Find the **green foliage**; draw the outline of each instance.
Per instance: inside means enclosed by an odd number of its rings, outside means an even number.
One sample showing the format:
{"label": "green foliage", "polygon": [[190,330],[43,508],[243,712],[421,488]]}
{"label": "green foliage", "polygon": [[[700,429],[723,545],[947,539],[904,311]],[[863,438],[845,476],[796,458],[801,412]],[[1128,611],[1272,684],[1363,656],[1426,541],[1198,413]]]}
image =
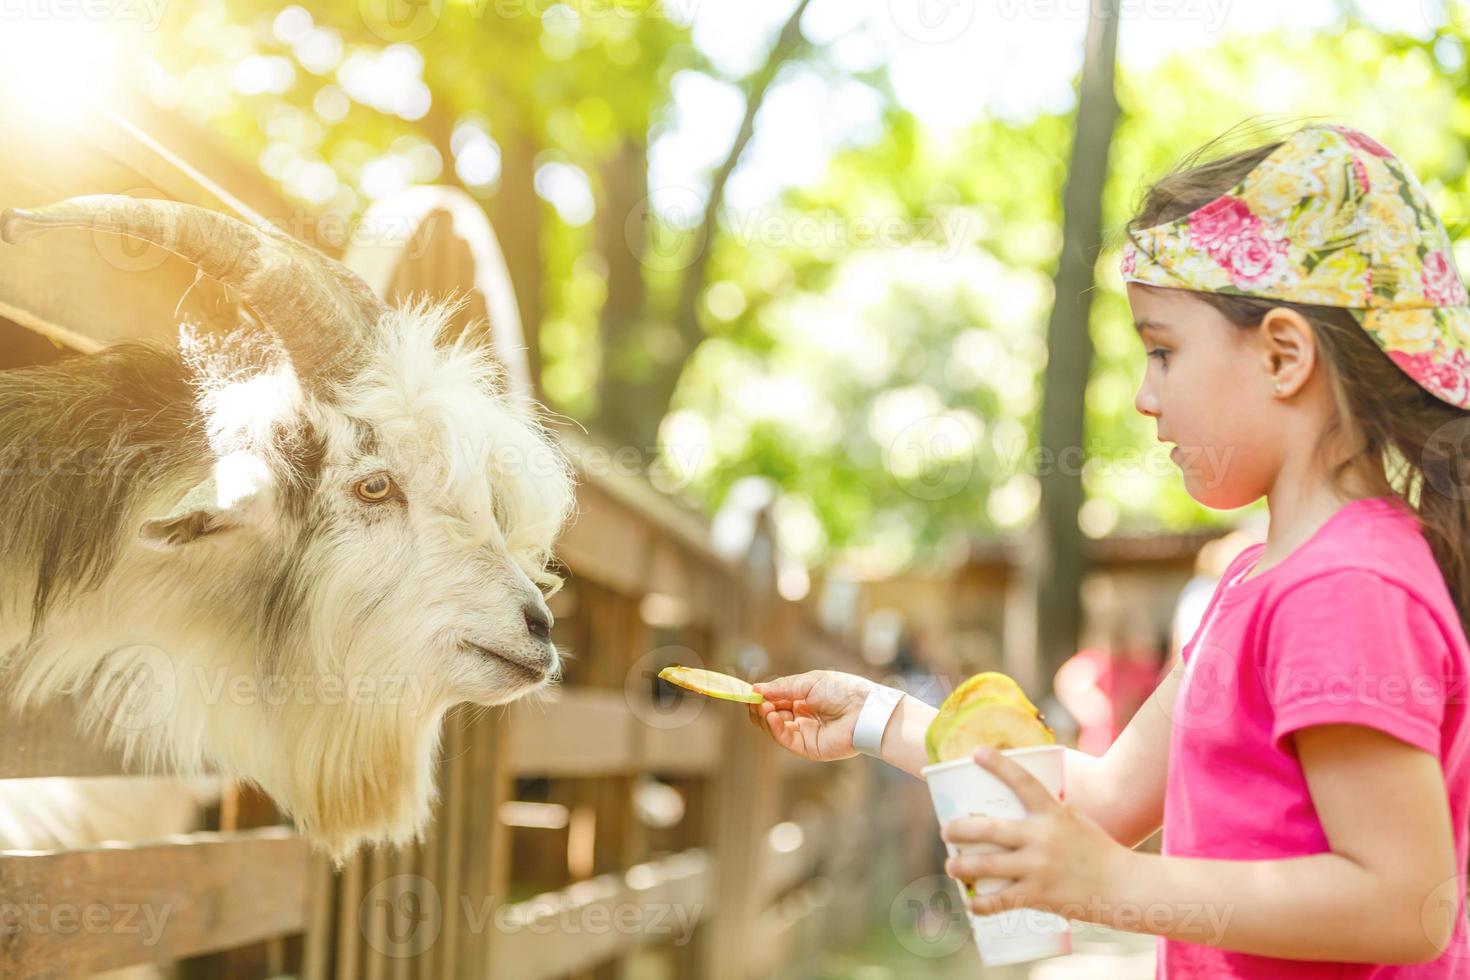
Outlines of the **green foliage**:
{"label": "green foliage", "polygon": [[[1024,121],[985,119],[963,130],[930,130],[897,103],[879,71],[863,77],[888,105],[877,138],[837,152],[821,181],[793,189],[759,212],[724,212],[712,249],[700,314],[708,338],[687,362],[662,434],[676,477],[668,487],[713,510],[743,476],[764,475],[778,486],[796,550],[815,562],[845,551],[875,570],[936,553],[967,537],[1014,531],[1030,519],[1036,494],[1038,390],[1073,119],[1048,113]],[[490,205],[499,188],[464,163],[464,142],[478,132],[499,143],[522,137],[539,149],[538,163],[566,163],[602,206],[604,165],[628,142],[645,146],[669,121],[671,78],[680,71],[712,71],[683,27],[652,1],[578,0],[541,17],[535,4],[508,15],[484,0],[448,0],[435,27],[403,46],[362,15],[376,0],[313,3],[314,24],[341,40],[341,57],[314,70],[298,42],[282,39],[277,2],[215,0],[171,9],[156,54],[165,74],[153,87],[167,101],[206,123],[312,207],[356,217],[382,183],[457,181]],[[1116,271],[1118,238],[1144,187],[1198,145],[1261,113],[1287,128],[1303,113],[1330,115],[1379,135],[1418,171],[1447,224],[1463,227],[1470,198],[1470,114],[1462,27],[1427,37],[1386,36],[1348,19],[1318,35],[1231,36],[1144,69],[1121,65],[1117,84],[1122,113],[1111,157],[1092,334],[1097,356],[1087,394],[1086,530],[1184,528],[1223,519],[1188,499],[1177,473],[1154,449],[1154,425],[1131,404],[1145,363]],[[543,207],[542,384],[553,407],[595,425],[602,311],[610,266],[599,221]],[[383,67],[388,55],[432,96],[421,113],[375,104],[346,82],[347,65]],[[644,350],[665,348],[681,263],[645,268]],[[253,95],[240,94],[240,62],[253,55],[290,60],[290,84]],[[819,49],[807,61],[814,71],[840,73]],[[681,229],[654,225],[653,234],[678,241]]]}

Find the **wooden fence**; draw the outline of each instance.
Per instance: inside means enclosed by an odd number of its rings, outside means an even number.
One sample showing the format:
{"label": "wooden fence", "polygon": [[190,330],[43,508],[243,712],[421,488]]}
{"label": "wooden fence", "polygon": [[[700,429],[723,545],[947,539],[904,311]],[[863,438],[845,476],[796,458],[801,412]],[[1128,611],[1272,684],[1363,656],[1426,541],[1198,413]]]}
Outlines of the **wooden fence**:
{"label": "wooden fence", "polygon": [[[850,643],[819,628],[810,606],[777,597],[767,546],[734,563],[714,553],[705,523],[637,479],[601,471],[588,444],[567,441],[579,465],[579,516],[559,546],[569,583],[553,600],[556,642],[574,655],[553,702],[455,710],[447,717],[435,819],[423,845],[365,852],[337,874],[285,825],[269,802],[239,783],[230,786],[207,832],[64,851],[0,852],[0,978],[67,977],[136,964],[176,964],[181,976],[326,978],[797,977],[825,947],[854,938],[906,880],[937,869],[874,860],[913,818],[930,818],[917,781],[904,792],[879,791],[877,762],[812,765],[781,752],[748,726],[743,707],[672,696],[653,676],[667,663],[754,664],[765,677],[821,666],[861,671]],[[135,109],[134,120],[31,121],[0,118],[10,137],[0,149],[0,206],[30,205],[82,193],[115,192],[159,196],[280,219],[293,213],[258,180],[185,126]],[[11,364],[28,360],[19,327],[81,352],[127,336],[171,340],[181,296],[209,317],[229,314],[182,262],[147,248],[109,256],[89,235],[51,235],[0,260],[0,324]],[[382,206],[399,233],[352,243],[342,256],[384,294],[476,290],[466,316],[486,316],[512,379],[524,384],[514,308],[498,290],[504,269],[479,205],[457,191],[432,188]],[[77,739],[71,716],[52,710],[38,717],[0,717],[0,779],[123,775],[117,758]],[[145,944],[134,920],[151,910],[167,910],[166,920]],[[188,147],[183,160],[163,147]]]}

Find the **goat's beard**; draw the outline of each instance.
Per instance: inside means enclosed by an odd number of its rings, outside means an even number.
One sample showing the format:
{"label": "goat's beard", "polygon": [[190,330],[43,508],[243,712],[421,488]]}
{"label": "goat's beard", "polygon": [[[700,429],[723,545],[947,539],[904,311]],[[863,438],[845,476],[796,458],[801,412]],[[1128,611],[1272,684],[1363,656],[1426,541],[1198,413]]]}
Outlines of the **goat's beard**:
{"label": "goat's beard", "polygon": [[83,715],[100,738],[120,748],[127,766],[145,771],[212,771],[249,780],[268,793],[303,835],[324,849],[338,868],[363,844],[422,842],[436,796],[434,773],[444,715],[451,703],[413,675],[391,685],[370,676],[337,680],[314,674],[305,683],[258,684],[247,670],[216,670],[164,660],[155,646],[114,652],[95,674]]}
{"label": "goat's beard", "polygon": [[[135,594],[108,596],[78,615],[54,619],[43,636],[18,647],[6,684],[12,705],[22,711],[73,697],[82,733],[120,753],[126,771],[142,774],[191,774],[209,772],[244,779],[264,789],[310,841],[325,850],[338,868],[364,844],[422,841],[437,796],[434,773],[445,712],[459,700],[429,669],[433,661],[405,673],[329,670],[314,665],[332,660],[301,647],[282,657],[263,656],[238,623],[224,624],[217,614],[167,617],[144,630],[117,611],[146,608],[150,584],[135,578]],[[118,637],[130,634],[140,641],[119,646]]]}
{"label": "goat's beard", "polygon": [[300,832],[324,848],[338,868],[363,844],[422,842],[437,794],[434,772],[446,706],[415,705],[411,699],[403,705],[355,707],[340,713],[289,707],[279,715],[271,737],[277,742],[275,755],[286,760],[284,770],[260,784],[288,811]]}

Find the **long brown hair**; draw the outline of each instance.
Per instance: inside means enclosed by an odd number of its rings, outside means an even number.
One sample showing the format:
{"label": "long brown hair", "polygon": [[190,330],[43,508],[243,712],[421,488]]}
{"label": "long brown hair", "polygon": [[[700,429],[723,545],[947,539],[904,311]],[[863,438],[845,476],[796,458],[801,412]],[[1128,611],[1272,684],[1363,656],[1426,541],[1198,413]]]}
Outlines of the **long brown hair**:
{"label": "long brown hair", "polygon": [[[1315,449],[1340,491],[1354,475],[1381,496],[1397,496],[1414,510],[1456,606],[1463,630],[1470,631],[1470,478],[1462,444],[1470,435],[1470,413],[1438,399],[1399,369],[1346,309],[1199,291],[1194,293],[1241,329],[1256,329],[1270,310],[1283,307],[1300,313],[1314,329],[1334,397],[1335,412]],[[1148,187],[1126,230],[1128,234],[1178,219],[1226,193],[1283,143],[1280,139],[1213,157],[1223,143],[1240,135],[1238,127],[1194,151],[1169,174]],[[1325,456],[1335,442],[1343,448],[1336,462]]]}

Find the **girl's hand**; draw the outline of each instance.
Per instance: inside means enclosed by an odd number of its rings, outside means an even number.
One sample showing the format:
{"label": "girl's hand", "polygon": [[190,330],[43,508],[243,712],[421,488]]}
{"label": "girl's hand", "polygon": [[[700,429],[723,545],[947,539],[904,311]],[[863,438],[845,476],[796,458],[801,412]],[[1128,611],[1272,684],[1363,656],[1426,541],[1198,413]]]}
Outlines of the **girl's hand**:
{"label": "girl's hand", "polygon": [[816,670],[753,684],[754,689],[766,698],[765,704],[749,705],[750,720],[775,740],[777,744],[799,756],[815,761],[837,761],[858,755],[852,745],[857,717],[874,682],[860,676],[829,670]]}
{"label": "girl's hand", "polygon": [[972,816],[954,818],[941,827],[941,838],[952,844],[994,843],[1009,850],[988,854],[959,854],[946,859],[945,873],[969,885],[979,878],[996,877],[1014,879],[999,892],[971,897],[967,902],[973,914],[986,915],[1021,907],[1035,908],[1080,919],[1086,918],[1084,911],[1113,895],[1135,853],[1115,840],[1095,822],[1071,806],[1055,799],[1042,783],[1013,760],[997,752],[977,751],[974,760],[1008,785],[1026,809],[1027,817],[1018,819]]}

